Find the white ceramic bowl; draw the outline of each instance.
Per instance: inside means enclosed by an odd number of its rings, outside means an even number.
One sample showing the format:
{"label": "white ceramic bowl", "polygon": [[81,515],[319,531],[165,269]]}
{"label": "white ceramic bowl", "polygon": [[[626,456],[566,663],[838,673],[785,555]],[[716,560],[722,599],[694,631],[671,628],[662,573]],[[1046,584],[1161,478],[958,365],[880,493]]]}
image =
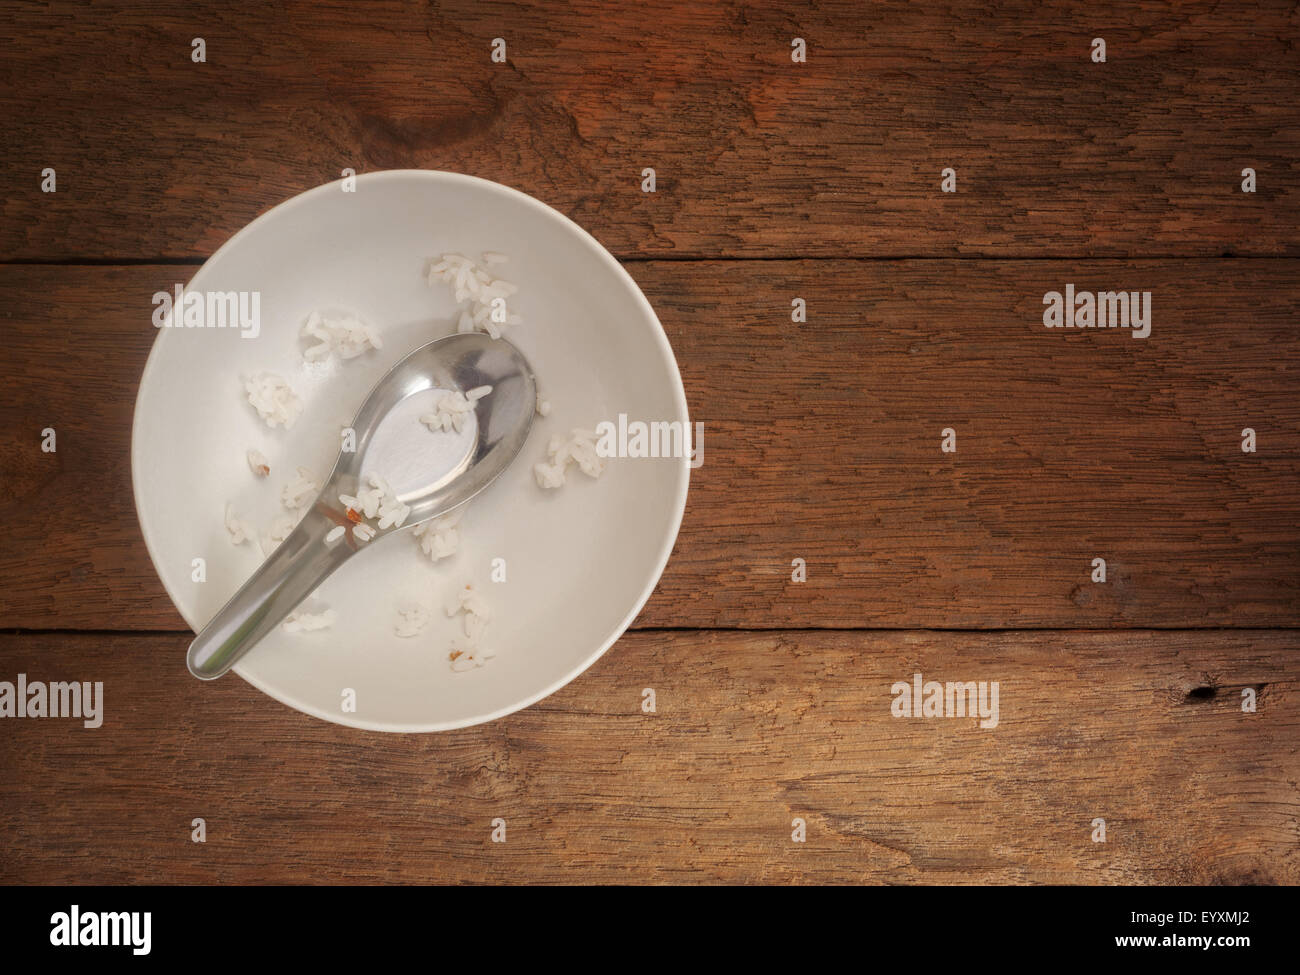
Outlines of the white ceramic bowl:
{"label": "white ceramic bowl", "polygon": [[[447,172],[401,170],[362,175],[351,193],[332,183],[301,194],[257,218],[215,253],[187,285],[188,290],[261,292],[261,335],[246,339],[237,328],[161,328],[144,371],[135,409],[132,450],[135,501],[147,548],[168,593],[191,628],[204,625],[263,560],[256,543],[232,546],[224,526],[225,503],[263,531],[281,511],[279,491],[300,464],[326,477],[337,453],[339,432],[383,372],[413,348],[454,331],[455,303],[449,288],[425,283],[426,259],[445,252],[502,252],[511,260],[494,271],[520,287],[509,306],[525,320],[507,335],[528,356],[552,412],[538,419],[516,464],[463,510],[460,553],[434,564],[407,531],[359,553],[320,587],[313,601],[338,611],[334,628],[302,635],[278,629],[236,667],[237,674],[278,700],[316,717],[360,728],[403,732],[444,730],[492,720],[536,702],[578,676],[618,639],[652,593],[675,542],[688,490],[689,459],[613,458],[597,481],[572,468],[564,488],[540,490],[531,474],[551,435],[627,415],[632,420],[688,423],[684,392],[671,348],[653,310],[630,276],[592,237],[554,209],[503,185]],[[381,331],[383,349],[322,367],[304,363],[297,328],[311,309],[353,311]],[[494,612],[483,642],[498,654],[481,668],[454,674],[447,657],[458,623],[444,613],[447,598],[469,581],[482,591]],[[268,429],[243,396],[240,376],[262,371],[283,375],[306,404],[292,430]],[[417,601],[432,610],[432,623],[415,639],[398,639],[393,628],[397,605]],[[270,478],[254,478],[244,458],[254,447],[270,460]],[[505,559],[506,582],[491,581],[494,559]],[[206,561],[206,581],[194,582],[196,558]],[[356,712],[342,708],[350,688]]]}

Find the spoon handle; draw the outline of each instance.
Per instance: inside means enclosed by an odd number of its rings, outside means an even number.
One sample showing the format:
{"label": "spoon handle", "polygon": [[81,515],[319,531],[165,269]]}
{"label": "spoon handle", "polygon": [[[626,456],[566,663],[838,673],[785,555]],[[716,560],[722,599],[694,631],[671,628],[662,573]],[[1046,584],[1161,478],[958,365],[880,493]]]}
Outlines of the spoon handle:
{"label": "spoon handle", "polygon": [[[210,680],[222,676],[250,649],[279,624],[333,572],[355,552],[358,546],[345,515],[318,500],[291,533],[254,574],[200,632],[189,648],[186,661],[190,672],[199,679]],[[349,528],[342,537],[326,544],[325,535],[341,524]]]}

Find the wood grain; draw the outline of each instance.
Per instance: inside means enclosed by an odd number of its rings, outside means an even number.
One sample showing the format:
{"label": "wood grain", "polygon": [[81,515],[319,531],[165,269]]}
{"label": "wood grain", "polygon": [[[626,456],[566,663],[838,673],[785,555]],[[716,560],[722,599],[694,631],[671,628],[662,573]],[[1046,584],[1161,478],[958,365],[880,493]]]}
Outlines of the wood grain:
{"label": "wood grain", "polygon": [[[0,883],[1300,883],[1300,236],[1300,66],[1295,2],[884,2],[532,4],[517,0],[19,3],[0,0],[6,134],[0,176],[0,487],[9,501],[0,532],[0,629],[0,666],[0,679],[104,681],[107,719],[97,730],[68,719],[0,719]],[[297,714],[234,677],[201,685],[182,664],[188,638],[145,553],[133,510],[129,448],[134,395],[153,337],[150,303],[259,213],[345,169],[446,168],[508,183],[561,209],[623,259],[664,321],[706,444],[674,555],[635,627],[575,683],[522,712],[478,728],[427,736],[361,733]],[[1065,287],[1153,291],[1153,335],[1044,330],[1041,296]],[[891,686],[918,673],[930,680],[998,681],[1000,720],[891,718]],[[958,453],[940,453],[942,428],[957,430]],[[1092,558],[1108,560],[1108,582],[1089,581]],[[489,842],[494,817],[508,821],[508,843]],[[793,37],[808,41],[808,63],[790,62]],[[488,59],[494,37],[508,41],[506,64]],[[957,170],[957,193],[939,192],[944,167]],[[43,428],[57,429],[58,452],[40,452]],[[808,323],[790,323],[794,297],[807,301]],[[194,817],[207,820],[207,843],[189,841]],[[1244,167],[1258,171],[1257,193],[1240,191]],[[192,38],[205,38],[207,63],[190,61]],[[793,558],[807,560],[807,582],[790,582]],[[1241,452],[1242,428],[1256,430],[1258,452]],[[657,192],[641,192],[642,168],[655,167]],[[45,167],[57,170],[57,193],[40,192]],[[1096,36],[1108,44],[1104,65],[1088,57]],[[793,819],[807,821],[807,843],[791,842]],[[641,712],[643,689],[655,689],[657,713]]]}
{"label": "wood grain", "polygon": [[[672,0],[658,4],[462,2],[320,2],[3,3],[11,42],[0,70],[7,111],[0,259],[205,257],[258,213],[351,167],[358,172],[407,167],[454,169],[509,183],[561,209],[622,256],[770,257],[1300,254],[1300,127],[1295,126],[1297,12],[1293,2],[1101,2],[1080,6],[1061,0],[986,4],[840,1],[770,5]],[[956,195],[938,191],[945,166],[959,174]],[[1090,43],[1098,35],[1107,41],[1107,62],[1092,63]],[[1244,167],[1258,170],[1258,192],[1240,192]],[[795,36],[809,44],[807,64],[790,61]],[[658,171],[656,194],[639,189],[644,167]],[[490,43],[507,40],[507,63],[491,63]],[[46,166],[57,170],[57,193],[39,189]],[[206,41],[206,64],[190,60],[194,37]]]}
{"label": "wood grain", "polygon": [[[177,635],[60,635],[0,637],[0,680],[103,680],[106,719],[93,731],[70,719],[7,719],[0,740],[1,881],[26,883],[555,882],[1295,883],[1300,880],[1300,701],[1295,668],[1296,632],[1158,633],[636,633],[627,635],[591,671],[544,702],[487,726],[429,736],[364,734],[289,711],[234,677],[201,685],[183,669],[185,638]],[[981,730],[974,719],[892,718],[890,686],[919,672],[933,680],[999,681],[999,726]],[[189,841],[194,816],[207,820],[207,844]],[[505,845],[488,840],[496,816],[508,822]],[[642,689],[656,689],[657,713],[641,713]],[[1245,686],[1258,692],[1257,713],[1240,710]],[[795,816],[807,821],[807,843],[790,841]],[[1093,819],[1106,819],[1106,843],[1092,842]]]}
{"label": "wood grain", "polygon": [[[633,262],[630,269],[660,313],[680,363],[693,417],[704,423],[704,465],[693,473],[687,513],[673,559],[637,625],[732,627],[929,627],[1294,626],[1300,622],[1300,377],[1294,365],[1300,352],[1300,264],[1292,260],[1091,262]],[[176,267],[83,268],[14,266],[0,269],[10,377],[0,389],[0,487],[17,504],[0,537],[0,627],[182,630],[140,541],[130,489],[129,438],[135,388],[153,337],[147,296],[177,279]],[[1041,295],[1070,281],[1081,288],[1153,290],[1153,334],[1139,341],[1122,331],[1050,331],[1041,326]],[[790,299],[808,301],[809,323],[789,323]],[[1242,453],[1240,433],[1247,425],[1258,432],[1258,453]],[[58,429],[58,453],[40,452],[40,430]],[[1089,581],[1094,556],[1109,563],[1105,586]],[[939,451],[944,427],[958,431],[957,454]],[[790,582],[793,558],[807,560],[808,582]]]}

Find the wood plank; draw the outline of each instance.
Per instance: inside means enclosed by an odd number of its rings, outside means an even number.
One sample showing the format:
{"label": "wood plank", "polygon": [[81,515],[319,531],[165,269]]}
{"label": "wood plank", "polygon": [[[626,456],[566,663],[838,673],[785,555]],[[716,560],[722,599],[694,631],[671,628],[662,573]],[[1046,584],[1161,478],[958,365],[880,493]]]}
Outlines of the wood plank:
{"label": "wood plank", "polygon": [[[705,424],[704,465],[693,473],[687,513],[674,556],[638,626],[903,627],[1292,626],[1300,622],[1300,374],[1292,367],[1300,351],[1300,265],[1291,260],[1223,261],[636,263],[630,269],[660,313],[680,362],[694,418]],[[152,339],[147,296],[176,278],[172,267],[87,268],[11,267],[0,269],[12,377],[0,391],[0,485],[24,512],[0,534],[0,627],[181,630],[138,536],[130,490],[129,437],[135,387]],[[1041,295],[1070,281],[1092,289],[1153,290],[1153,334],[1139,341],[1122,331],[1050,331],[1041,326]],[[809,323],[788,322],[792,295],[808,300]],[[949,425],[959,432],[957,454],[942,454],[939,434]],[[40,430],[58,429],[58,453],[40,453]],[[1095,556],[1108,562],[1107,584],[1089,581]],[[1257,430],[1258,452],[1242,453],[1240,431]],[[790,582],[794,558],[808,562],[807,583]]]}
{"label": "wood plank", "polygon": [[[641,622],[734,626],[1032,627],[1296,625],[1300,601],[1300,396],[1297,270],[1290,261],[968,262],[815,262],[632,266],[664,323],[685,376],[694,418],[705,422],[705,461],[692,480],[687,523],[660,589]],[[1081,290],[1151,289],[1155,324],[1145,341],[1116,330],[1050,330],[1042,327],[1042,295],[1071,281]],[[1267,450],[1242,453],[1242,429],[1267,430]],[[805,326],[789,322],[790,298],[804,296],[811,316]],[[1096,556],[1107,560],[1107,584],[1092,584],[1089,571]],[[808,582],[791,583],[793,558],[806,559]],[[944,428],[958,432],[956,454],[940,451]]]}
{"label": "wood plank", "polygon": [[[0,737],[0,828],[6,838],[0,880],[9,883],[571,882],[1294,883],[1300,881],[1298,635],[1294,632],[866,632],[628,634],[589,674],[535,707],[486,726],[436,735],[383,736],[329,725],[284,708],[234,677],[205,686],[183,669],[184,638],[174,635],[0,636],[0,680],[103,680],[106,720],[93,731],[73,719],[10,719]],[[986,730],[968,718],[893,718],[891,685],[919,672],[927,679],[999,682],[999,724]],[[192,818],[207,821],[207,844],[190,843]],[[488,840],[494,817],[507,820],[506,845]],[[791,842],[793,818],[806,819],[807,843]],[[656,689],[657,713],[640,712],[645,687]],[[1257,691],[1257,712],[1242,713],[1241,690]],[[1092,842],[1093,819],[1106,819],[1106,843]]]}
{"label": "wood plank", "polygon": [[[653,9],[593,2],[541,5],[487,0],[351,3],[292,0],[275,4],[145,2],[5,4],[9,46],[0,72],[7,118],[0,259],[203,257],[270,205],[341,174],[404,167],[452,169],[509,183],[561,209],[622,256],[993,256],[1300,254],[1300,133],[1294,96],[1300,86],[1295,5],[1287,0],[1262,0],[1245,9],[1213,0],[1092,2],[1084,19],[1067,0],[983,4],[840,0],[775,7],[668,0]],[[489,45],[496,36],[507,40],[507,63],[492,64]],[[959,174],[956,195],[938,191],[945,166]],[[1092,63],[1090,43],[1099,34],[1108,44],[1105,64]],[[1240,192],[1243,167],[1258,171],[1258,193]],[[808,41],[808,62],[791,63],[793,37]],[[57,169],[57,193],[40,192],[43,168]],[[639,189],[645,166],[658,173],[656,194]],[[190,60],[195,36],[206,40],[206,64]]]}

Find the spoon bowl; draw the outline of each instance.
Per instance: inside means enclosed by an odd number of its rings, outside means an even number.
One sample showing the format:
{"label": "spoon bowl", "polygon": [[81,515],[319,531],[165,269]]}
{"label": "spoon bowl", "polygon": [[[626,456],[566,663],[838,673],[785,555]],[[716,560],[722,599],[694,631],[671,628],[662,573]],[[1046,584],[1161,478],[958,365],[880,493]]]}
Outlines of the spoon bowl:
{"label": "spoon bowl", "polygon": [[[475,332],[452,335],[422,346],[398,362],[371,390],[359,410],[336,461],[317,498],[297,526],[195,638],[186,657],[191,674],[206,681],[222,676],[285,618],[361,546],[451,512],[481,492],[510,465],[526,441],[537,409],[536,380],[522,352],[506,341]],[[339,497],[354,497],[368,484],[371,473],[379,476],[401,503],[411,509],[401,524],[380,528],[369,524],[370,539],[358,534],[356,515]],[[492,390],[475,401],[459,430],[429,430],[419,419],[432,408],[436,390],[468,391],[485,386]]]}

